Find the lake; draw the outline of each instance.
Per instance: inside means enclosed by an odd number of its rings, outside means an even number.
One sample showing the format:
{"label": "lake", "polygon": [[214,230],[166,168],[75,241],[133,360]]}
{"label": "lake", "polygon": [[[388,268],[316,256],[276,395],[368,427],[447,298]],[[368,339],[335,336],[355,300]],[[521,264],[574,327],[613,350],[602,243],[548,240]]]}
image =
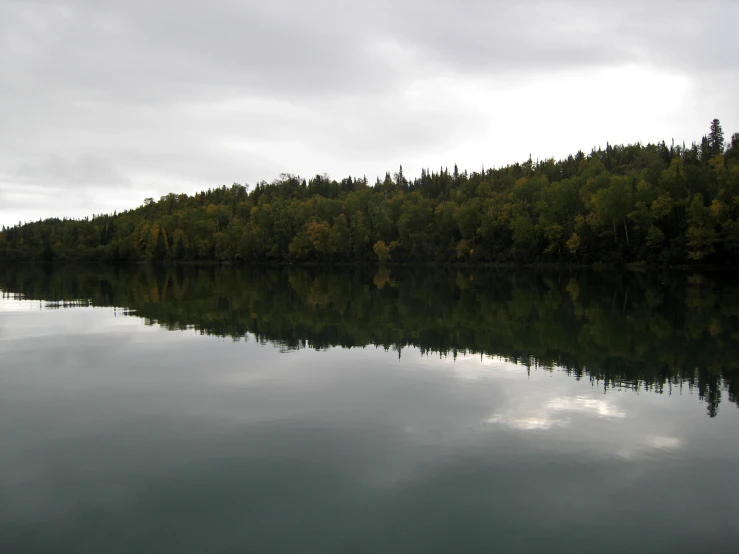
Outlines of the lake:
{"label": "lake", "polygon": [[2,553],[333,553],[538,552],[735,552],[739,543],[739,288],[733,274],[503,269],[487,270],[364,268],[360,269],[7,265],[0,267],[0,547]]}

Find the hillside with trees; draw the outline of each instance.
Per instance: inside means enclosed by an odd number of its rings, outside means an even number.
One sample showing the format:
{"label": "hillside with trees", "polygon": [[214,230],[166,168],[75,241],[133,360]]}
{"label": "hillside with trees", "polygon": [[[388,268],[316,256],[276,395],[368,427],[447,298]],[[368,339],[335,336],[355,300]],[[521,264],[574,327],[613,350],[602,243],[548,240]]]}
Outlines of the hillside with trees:
{"label": "hillside with trees", "polygon": [[236,183],[191,195],[169,194],[130,211],[81,219],[50,219],[3,228],[0,234],[0,261],[132,261],[175,262],[182,261],[368,263],[404,262],[467,263],[626,263],[643,262],[663,264],[730,263],[739,248],[739,132],[726,143],[719,120],[712,121],[709,134],[689,147],[667,143],[614,146],[609,144],[586,155],[581,151],[562,160],[527,161],[499,168],[470,172],[454,169],[422,170],[420,176],[408,178],[402,168],[371,185],[366,178],[332,179],[325,175],[307,179],[285,174],[271,183],[261,182],[252,187]]}

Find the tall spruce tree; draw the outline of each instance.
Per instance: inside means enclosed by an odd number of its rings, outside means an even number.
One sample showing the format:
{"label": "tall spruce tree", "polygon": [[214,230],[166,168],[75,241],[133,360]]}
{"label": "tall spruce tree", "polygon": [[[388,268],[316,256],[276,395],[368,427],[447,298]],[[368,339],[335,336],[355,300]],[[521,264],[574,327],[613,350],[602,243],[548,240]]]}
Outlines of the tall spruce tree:
{"label": "tall spruce tree", "polygon": [[711,123],[709,136],[708,137],[709,148],[712,156],[722,155],[724,151],[724,136],[719,119],[714,119]]}

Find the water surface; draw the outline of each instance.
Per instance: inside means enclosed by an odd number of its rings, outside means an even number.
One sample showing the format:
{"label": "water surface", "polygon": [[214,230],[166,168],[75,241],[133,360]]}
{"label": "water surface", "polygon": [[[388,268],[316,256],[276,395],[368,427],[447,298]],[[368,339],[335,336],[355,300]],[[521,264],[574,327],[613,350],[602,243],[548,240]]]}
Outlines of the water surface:
{"label": "water surface", "polygon": [[0,266],[0,552],[301,552],[732,552],[739,538],[735,523],[739,510],[739,412],[736,407],[739,366],[739,287],[723,275],[505,271],[343,270],[201,268]]}

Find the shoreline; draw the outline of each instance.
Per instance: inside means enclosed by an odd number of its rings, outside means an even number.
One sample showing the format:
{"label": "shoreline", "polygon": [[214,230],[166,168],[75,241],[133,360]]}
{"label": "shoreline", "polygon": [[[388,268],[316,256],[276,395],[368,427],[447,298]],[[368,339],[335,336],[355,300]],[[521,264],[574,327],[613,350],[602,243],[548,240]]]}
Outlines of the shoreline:
{"label": "shoreline", "polygon": [[317,262],[259,261],[255,262],[202,260],[156,262],[149,260],[128,261],[78,260],[54,260],[50,261],[34,260],[0,260],[0,265],[40,265],[53,266],[76,265],[125,266],[180,267],[217,266],[238,268],[249,267],[278,268],[300,267],[313,268],[397,268],[454,269],[521,269],[544,270],[581,270],[604,271],[611,270],[635,272],[643,272],[659,270],[684,272],[688,271],[709,272],[725,271],[739,273],[739,264],[735,263],[723,265],[713,264],[654,264],[642,262],[635,262],[623,264],[596,262],[592,264],[547,262],[455,262],[451,263],[429,262]]}

